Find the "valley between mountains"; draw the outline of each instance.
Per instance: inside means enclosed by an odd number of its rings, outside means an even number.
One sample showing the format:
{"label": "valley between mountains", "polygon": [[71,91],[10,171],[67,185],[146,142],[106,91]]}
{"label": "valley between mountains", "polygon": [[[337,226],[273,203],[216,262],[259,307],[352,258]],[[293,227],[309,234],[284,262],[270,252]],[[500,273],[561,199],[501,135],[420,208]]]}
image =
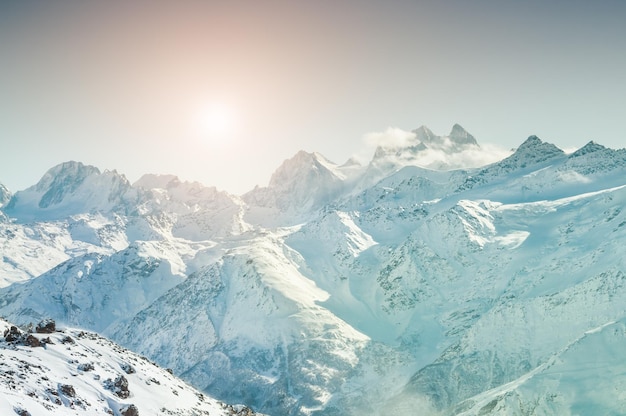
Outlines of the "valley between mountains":
{"label": "valley between mountains", "polygon": [[[123,174],[69,161],[49,169],[35,186],[13,193],[0,185],[0,316],[21,326],[51,318],[61,325],[90,332],[94,340],[107,338],[167,369],[210,397],[226,403],[239,403],[267,415],[452,415],[625,414],[626,405],[626,149],[613,150],[592,142],[570,154],[532,135],[504,159],[485,166],[462,166],[463,155],[482,151],[474,137],[456,124],[447,136],[438,136],[424,126],[414,131],[412,143],[379,148],[366,166],[351,160],[339,166],[317,153],[300,152],[277,168],[268,185],[238,196],[170,175],[146,175],[131,185]],[[446,157],[430,162],[424,157],[434,151]]]}

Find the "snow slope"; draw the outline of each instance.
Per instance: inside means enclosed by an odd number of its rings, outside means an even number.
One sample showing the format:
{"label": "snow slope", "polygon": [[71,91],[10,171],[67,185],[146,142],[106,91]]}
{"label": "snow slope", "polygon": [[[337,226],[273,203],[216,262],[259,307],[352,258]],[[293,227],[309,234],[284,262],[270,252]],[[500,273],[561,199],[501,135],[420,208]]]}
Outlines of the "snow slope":
{"label": "snow slope", "polygon": [[0,332],[4,335],[0,343],[0,414],[5,415],[36,416],[59,415],[110,415],[121,416],[144,415],[254,415],[247,407],[227,405],[206,396],[147,359],[123,348],[94,333],[68,328],[46,333],[29,333],[14,327],[7,321],[0,319]]}

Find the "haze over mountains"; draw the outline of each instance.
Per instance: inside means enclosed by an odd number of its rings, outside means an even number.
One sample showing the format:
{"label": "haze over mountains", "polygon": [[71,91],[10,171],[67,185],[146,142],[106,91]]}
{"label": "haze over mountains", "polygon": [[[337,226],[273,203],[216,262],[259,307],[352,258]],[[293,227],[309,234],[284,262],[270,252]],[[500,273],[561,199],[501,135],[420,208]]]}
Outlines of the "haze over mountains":
{"label": "haze over mountains", "polygon": [[0,268],[0,315],[22,325],[46,318],[98,332],[158,363],[219,400],[246,405],[271,415],[408,414],[570,414],[595,412],[620,414],[626,411],[626,398],[613,388],[626,383],[622,344],[625,334],[626,260],[622,250],[626,241],[626,150],[612,150],[592,142],[570,155],[532,135],[507,158],[485,166],[466,166],[482,149],[473,136],[456,124],[448,136],[438,136],[423,126],[404,139],[378,148],[369,164],[362,166],[350,161],[339,166],[317,153],[300,152],[277,168],[267,187],[258,187],[239,197],[169,175],[146,175],[132,185],[121,173],[70,162],[51,168],[33,187],[11,194],[1,186],[0,243],[3,247]]}

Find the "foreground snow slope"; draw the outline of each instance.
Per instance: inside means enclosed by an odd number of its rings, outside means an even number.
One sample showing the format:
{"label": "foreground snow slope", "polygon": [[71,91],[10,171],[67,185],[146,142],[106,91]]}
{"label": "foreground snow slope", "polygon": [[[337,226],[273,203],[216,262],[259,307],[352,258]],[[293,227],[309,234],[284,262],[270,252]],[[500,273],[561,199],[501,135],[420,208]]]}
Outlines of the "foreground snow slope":
{"label": "foreground snow slope", "polygon": [[[412,165],[425,150],[448,148],[451,154],[479,149],[472,136],[459,127],[443,138],[422,127],[408,146],[381,150],[369,166],[335,165],[319,155],[301,152],[279,169],[267,188],[259,188],[240,198],[168,175],[147,175],[121,194],[106,184],[102,190],[113,198],[102,207],[83,212],[65,200],[93,194],[80,183],[110,184],[93,168],[53,169],[68,180],[42,178],[44,184],[63,184],[40,206],[46,187],[27,198],[18,191],[8,203],[2,230],[4,285],[0,292],[0,313],[21,324],[51,316],[70,325],[95,329],[168,368],[219,400],[248,404],[257,410],[276,415],[418,414],[514,414],[533,408],[537,414],[578,413],[583,409],[601,408],[608,395],[580,396],[580,392],[600,376],[600,369],[590,368],[578,385],[574,376],[552,374],[546,370],[575,371],[579,357],[594,354],[604,336],[625,321],[626,150],[611,150],[592,142],[570,155],[532,135],[509,157],[484,167],[443,172]],[[605,363],[618,363],[621,357],[607,341]],[[614,386],[626,383],[622,372],[605,372]],[[619,414],[620,400],[604,404]]]}
{"label": "foreground snow slope", "polygon": [[229,406],[206,396],[143,357],[129,351],[96,334],[74,329],[57,330],[50,333],[29,334],[13,327],[9,322],[0,319],[0,334],[5,334],[0,342],[0,415],[38,416],[59,415],[113,415],[120,416],[143,415],[253,415],[250,410],[242,406]]}

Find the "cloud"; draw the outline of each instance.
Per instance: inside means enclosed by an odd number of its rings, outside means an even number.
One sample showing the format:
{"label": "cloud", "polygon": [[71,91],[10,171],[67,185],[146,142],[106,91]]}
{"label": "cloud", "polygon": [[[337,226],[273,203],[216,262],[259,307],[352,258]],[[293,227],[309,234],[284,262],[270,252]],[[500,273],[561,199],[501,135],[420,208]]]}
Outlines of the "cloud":
{"label": "cloud", "polygon": [[[382,132],[375,132],[364,135],[363,139],[370,155],[376,147],[388,148],[396,150],[389,157],[395,158],[402,164],[419,166],[432,169],[445,170],[463,168],[478,168],[499,161],[510,155],[512,151],[489,143],[481,144],[477,147],[473,146],[460,148],[447,137],[440,137],[439,141],[427,144],[428,148],[417,152],[409,150],[408,146],[414,146],[418,143],[415,133],[396,128],[389,128]],[[403,148],[407,149],[403,152],[397,152]],[[365,157],[359,156],[364,161]]]}
{"label": "cloud", "polygon": [[365,134],[363,138],[366,145],[370,148],[375,148],[379,146],[384,147],[404,147],[415,143],[416,137],[415,133],[393,127],[389,127],[383,132],[374,132]]}
{"label": "cloud", "polygon": [[418,164],[425,167],[450,169],[451,168],[475,168],[484,166],[501,160],[509,156],[513,152],[501,148],[495,145],[486,143],[488,144],[480,144],[480,147],[468,147],[459,152],[449,153],[445,148],[439,149],[428,149],[420,153],[416,160]]}

